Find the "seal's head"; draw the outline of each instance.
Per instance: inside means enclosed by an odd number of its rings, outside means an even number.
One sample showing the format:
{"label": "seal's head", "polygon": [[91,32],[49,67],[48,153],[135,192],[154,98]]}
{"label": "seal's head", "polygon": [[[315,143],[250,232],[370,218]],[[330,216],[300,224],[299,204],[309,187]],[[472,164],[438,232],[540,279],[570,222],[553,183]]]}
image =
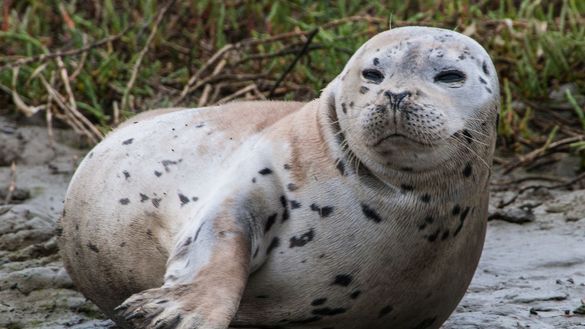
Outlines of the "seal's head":
{"label": "seal's head", "polygon": [[[380,33],[364,44],[352,57],[342,72],[324,91],[329,106],[330,116],[334,118],[351,151],[368,167],[377,171],[404,168],[423,171],[434,168],[464,152],[477,152],[466,145],[470,140],[486,145],[486,149],[493,149],[499,99],[498,80],[494,66],[487,52],[474,40],[459,33],[444,29],[425,27],[403,27]],[[486,150],[485,156],[492,153]]]}

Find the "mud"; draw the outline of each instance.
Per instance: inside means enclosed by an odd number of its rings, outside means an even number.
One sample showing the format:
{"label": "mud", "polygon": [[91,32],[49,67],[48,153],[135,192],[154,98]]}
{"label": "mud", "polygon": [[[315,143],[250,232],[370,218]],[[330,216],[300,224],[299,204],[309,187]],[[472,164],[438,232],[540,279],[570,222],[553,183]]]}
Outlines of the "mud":
{"label": "mud", "polygon": [[[497,208],[513,199],[518,188],[524,185],[544,182],[528,181],[503,187],[493,184],[489,226],[486,243],[479,267],[465,297],[443,328],[455,329],[492,328],[585,328],[585,307],[581,304],[585,296],[585,190],[551,190],[543,188],[525,192],[508,206]],[[39,127],[20,127],[0,117],[0,328],[115,328],[94,305],[77,292],[62,265],[55,240],[55,223],[62,209],[62,203],[69,179],[84,152],[71,142],[80,140],[72,132],[55,130],[53,143],[47,136],[47,130]],[[554,174],[561,176],[574,177],[575,163],[567,160]],[[515,177],[496,174],[493,181],[507,180]],[[11,193],[7,193],[12,182],[16,189]]]}

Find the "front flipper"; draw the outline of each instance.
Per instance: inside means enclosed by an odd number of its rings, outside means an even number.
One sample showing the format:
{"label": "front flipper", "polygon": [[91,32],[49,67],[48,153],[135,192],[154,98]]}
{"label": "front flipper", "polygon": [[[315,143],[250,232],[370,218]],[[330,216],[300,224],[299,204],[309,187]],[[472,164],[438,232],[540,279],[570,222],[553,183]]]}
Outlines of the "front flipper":
{"label": "front flipper", "polygon": [[250,266],[251,235],[249,226],[245,220],[238,219],[234,212],[235,206],[223,203],[222,210],[198,220],[194,219],[190,227],[185,228],[184,233],[179,239],[168,262],[164,285],[159,288],[151,289],[132,295],[115,310],[122,320],[136,328],[224,329],[228,327],[238,308],[248,277]]}

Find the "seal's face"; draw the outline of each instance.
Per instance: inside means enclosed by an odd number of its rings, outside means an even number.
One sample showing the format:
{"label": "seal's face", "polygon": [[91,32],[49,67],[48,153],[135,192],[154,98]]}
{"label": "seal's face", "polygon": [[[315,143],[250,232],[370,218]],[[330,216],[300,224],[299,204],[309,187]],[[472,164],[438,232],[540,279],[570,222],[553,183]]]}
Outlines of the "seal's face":
{"label": "seal's face", "polygon": [[[465,147],[465,130],[480,131],[480,124],[496,116],[499,91],[495,69],[488,55],[482,47],[473,40],[456,32],[436,28],[410,27],[395,29],[379,34],[362,46],[350,60],[342,73],[333,83],[336,115],[349,146],[360,160],[366,159],[385,166],[429,168],[440,164]],[[484,135],[495,135],[494,131],[485,131]],[[477,137],[489,145],[489,139]]]}

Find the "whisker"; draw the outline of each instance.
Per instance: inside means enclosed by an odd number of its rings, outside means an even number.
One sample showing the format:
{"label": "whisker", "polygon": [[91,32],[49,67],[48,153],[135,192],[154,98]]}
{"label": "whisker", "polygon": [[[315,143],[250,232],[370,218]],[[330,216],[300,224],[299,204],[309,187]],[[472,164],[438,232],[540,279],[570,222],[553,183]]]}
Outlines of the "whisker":
{"label": "whisker", "polygon": [[468,146],[467,146],[465,141],[461,140],[454,136],[452,136],[455,141],[459,142],[459,145],[463,146],[465,148],[473,154],[485,165],[486,169],[489,169],[490,167],[480,155],[474,150]]}

